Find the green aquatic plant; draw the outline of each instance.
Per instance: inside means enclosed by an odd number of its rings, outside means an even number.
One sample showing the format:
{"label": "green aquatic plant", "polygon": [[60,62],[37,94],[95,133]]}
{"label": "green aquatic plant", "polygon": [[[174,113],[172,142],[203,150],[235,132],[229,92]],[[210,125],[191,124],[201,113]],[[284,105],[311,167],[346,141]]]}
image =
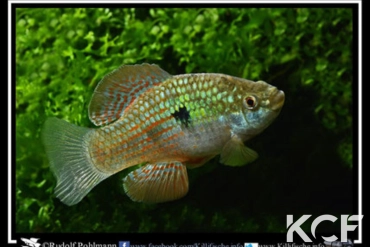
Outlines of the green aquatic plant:
{"label": "green aquatic plant", "polygon": [[[353,121],[352,87],[356,84],[353,75],[353,9],[347,8],[246,8],[15,8],[15,126],[16,232],[219,232],[284,232],[286,212],[298,214],[305,212],[320,213],[323,209],[333,214],[342,209],[352,210],[350,202],[339,208],[319,199],[328,195],[319,192],[329,188],[335,201],[336,191],[340,191],[342,197],[351,193]],[[53,196],[55,180],[51,172],[40,137],[41,127],[47,117],[55,116],[80,126],[94,127],[88,118],[88,105],[94,88],[104,75],[123,64],[139,64],[144,62],[157,64],[171,74],[206,72],[224,73],[254,80],[264,80],[283,89],[286,95],[286,103],[276,123],[256,140],[251,142],[253,149],[258,150],[260,157],[256,162],[237,171],[219,164],[218,157],[202,168],[189,171],[191,193],[180,201],[155,205],[149,205],[132,202],[124,194],[121,181],[126,172],[115,175],[92,191],[82,203],[68,208]],[[313,184],[329,174],[344,183]],[[294,202],[288,203],[289,198],[295,198]],[[319,208],[314,202],[322,201]]]}

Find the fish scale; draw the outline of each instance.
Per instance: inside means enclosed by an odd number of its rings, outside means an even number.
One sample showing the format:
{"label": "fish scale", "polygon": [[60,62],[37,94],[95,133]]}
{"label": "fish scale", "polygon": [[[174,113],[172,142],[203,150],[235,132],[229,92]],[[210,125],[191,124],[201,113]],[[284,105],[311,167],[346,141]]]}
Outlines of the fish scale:
{"label": "fish scale", "polygon": [[[220,113],[228,113],[224,102],[218,100],[219,90],[211,89],[215,80],[221,80],[215,75],[201,75],[183,75],[169,79],[156,88],[154,94],[150,92],[144,94],[138,98],[134,105],[125,111],[121,118],[124,119],[129,118],[141,121],[132,126],[129,122],[124,126],[125,132],[121,132],[122,142],[130,143],[126,150],[120,149],[118,153],[109,153],[104,166],[110,170],[121,169],[145,162],[152,162],[150,157],[153,152],[157,153],[166,148],[170,148],[175,151],[172,155],[166,152],[163,158],[156,156],[156,160],[161,159],[171,160],[171,156],[179,154],[185,156],[181,149],[177,144],[184,134],[182,123],[175,120],[172,114],[181,107],[188,108],[192,121],[193,131],[199,131],[198,135],[202,135],[206,130],[205,122],[213,121],[218,117]],[[117,138],[111,134],[111,132],[106,133],[104,128],[110,128],[119,129],[121,125],[119,121],[110,126],[104,127],[98,131],[97,135],[105,135],[106,145],[103,149],[111,149],[111,147],[122,145],[121,143],[116,143]],[[143,120],[139,117],[146,111],[148,111],[153,108],[153,113]],[[93,147],[92,156],[93,160],[95,151],[100,158],[102,152],[99,147],[96,151]],[[192,85],[196,85],[200,93],[197,98],[194,92]],[[180,157],[176,160],[186,161],[187,157]],[[194,101],[190,102],[190,95],[194,96]],[[166,90],[169,88],[177,88],[176,91]],[[94,145],[95,139],[91,138],[91,145]],[[184,95],[189,95],[189,100],[185,99]],[[150,141],[143,139],[149,136]],[[142,102],[152,102],[147,105]],[[225,88],[222,84],[218,83],[222,88]],[[224,98],[230,96],[223,94]],[[203,128],[195,128],[203,125]],[[208,96],[207,100],[202,100],[207,97],[204,95]],[[141,153],[139,157],[135,154]],[[180,149],[174,150],[173,147]],[[233,110],[231,106],[229,110]]]}
{"label": "fish scale", "polygon": [[245,146],[244,142],[263,131],[278,115],[284,102],[284,93],[262,81],[256,82],[223,74],[210,73],[188,74],[172,76],[155,65],[144,64],[122,66],[106,76],[101,80],[95,90],[89,106],[89,117],[94,124],[102,127],[95,129],[79,127],[54,118],[47,119],[43,131],[43,139],[52,170],[57,179],[55,195],[68,205],[76,204],[95,186],[108,177],[122,170],[140,164],[144,165],[129,173],[123,180],[124,190],[132,200],[151,203],[170,201],[183,197],[188,192],[188,182],[186,167],[194,168],[202,165],[215,156],[221,153],[221,162],[230,166],[240,166],[254,161],[258,156],[256,152]]}

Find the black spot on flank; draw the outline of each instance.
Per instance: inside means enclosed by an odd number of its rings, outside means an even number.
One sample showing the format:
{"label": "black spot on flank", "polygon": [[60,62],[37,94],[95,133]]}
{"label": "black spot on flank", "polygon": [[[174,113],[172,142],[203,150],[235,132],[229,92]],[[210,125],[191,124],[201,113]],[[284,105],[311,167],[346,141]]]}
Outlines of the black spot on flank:
{"label": "black spot on flank", "polygon": [[182,107],[178,109],[180,110],[179,111],[175,111],[172,115],[178,121],[179,121],[187,127],[189,126],[190,122],[191,121],[189,112],[186,107]]}

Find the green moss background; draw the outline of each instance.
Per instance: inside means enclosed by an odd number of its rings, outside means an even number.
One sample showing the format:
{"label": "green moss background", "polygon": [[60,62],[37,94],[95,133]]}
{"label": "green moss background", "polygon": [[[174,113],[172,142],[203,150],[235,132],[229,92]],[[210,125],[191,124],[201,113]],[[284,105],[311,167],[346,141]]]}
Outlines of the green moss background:
{"label": "green moss background", "polygon": [[[16,81],[15,85],[16,101],[16,232],[286,232],[286,214],[293,214],[298,217],[303,214],[351,214],[353,193],[352,174],[352,108],[352,59],[352,9],[346,8],[113,8],[16,8]],[[47,117],[55,116],[81,126],[93,127],[88,118],[87,107],[95,86],[104,75],[122,64],[139,64],[144,62],[157,64],[171,74],[206,72],[224,73],[253,80],[263,80],[285,91],[286,102],[281,114],[269,128],[247,144],[259,153],[259,159],[250,165],[238,168],[227,167],[220,164],[217,157],[203,167],[189,171],[190,189],[186,197],[175,202],[153,205],[132,202],[124,193],[121,181],[128,171],[123,171],[102,182],[77,205],[68,207],[53,196],[54,180],[40,138],[41,126]],[[325,230],[334,228],[330,222]]]}

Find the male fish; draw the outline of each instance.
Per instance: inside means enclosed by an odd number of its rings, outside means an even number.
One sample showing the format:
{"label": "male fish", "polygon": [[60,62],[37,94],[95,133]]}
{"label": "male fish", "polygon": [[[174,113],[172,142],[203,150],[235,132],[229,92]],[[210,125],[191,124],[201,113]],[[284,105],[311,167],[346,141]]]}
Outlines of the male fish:
{"label": "male fish", "polygon": [[104,77],[96,87],[89,106],[89,119],[99,128],[93,129],[76,126],[56,118],[48,118],[43,126],[42,136],[51,168],[57,179],[55,194],[64,204],[71,205],[79,203],[93,187],[108,177],[124,169],[140,164],[145,164],[130,173],[123,179],[123,186],[126,193],[133,201],[156,203],[178,199],[186,195],[188,191],[187,168],[199,167],[215,156],[219,154],[221,163],[231,166],[240,166],[254,161],[258,156],[256,152],[245,146],[243,142],[262,132],[278,115],[284,103],[284,92],[262,81],[252,81],[224,74],[209,73],[187,74],[173,76],[156,65],[143,64],[139,65],[124,65]]}

